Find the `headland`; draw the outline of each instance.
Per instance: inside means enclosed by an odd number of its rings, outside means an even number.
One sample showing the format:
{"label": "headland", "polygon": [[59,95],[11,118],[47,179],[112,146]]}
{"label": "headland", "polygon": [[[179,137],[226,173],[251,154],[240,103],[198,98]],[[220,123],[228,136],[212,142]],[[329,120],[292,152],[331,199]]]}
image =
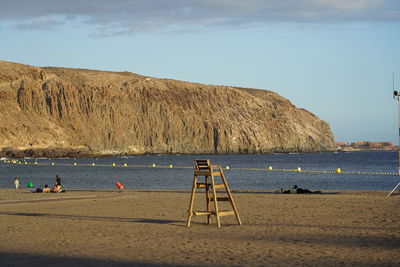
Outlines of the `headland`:
{"label": "headland", "polygon": [[0,156],[7,157],[84,157],[109,155],[164,154],[206,154],[292,152],[309,152],[332,151],[336,149],[335,143],[329,124],[307,110],[294,106],[290,101],[272,91],[228,86],[210,85],[150,77],[127,72],[114,72],[48,67],[36,67],[8,62],[0,61]]}

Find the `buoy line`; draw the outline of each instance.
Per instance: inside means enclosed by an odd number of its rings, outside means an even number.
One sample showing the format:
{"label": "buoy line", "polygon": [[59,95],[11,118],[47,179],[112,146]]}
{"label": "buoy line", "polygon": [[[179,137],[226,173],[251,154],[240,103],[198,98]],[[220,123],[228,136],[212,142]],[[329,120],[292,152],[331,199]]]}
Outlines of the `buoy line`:
{"label": "buoy line", "polygon": [[[81,167],[118,167],[141,168],[152,168],[175,169],[193,169],[193,166],[175,166],[171,165],[165,166],[153,164],[151,166],[147,165],[128,165],[127,163],[121,164],[111,163],[113,164],[98,164],[94,163],[86,164],[78,164],[75,162],[70,164],[64,163],[57,163],[57,164],[53,162],[49,163],[29,162],[26,161],[22,162],[18,160],[3,160],[4,163],[20,165],[50,166]],[[325,170],[303,170],[300,166],[296,169],[277,169],[270,166],[267,168],[238,168],[226,166],[222,169],[228,170],[251,171],[259,171],[282,172],[286,172],[309,173],[316,173],[339,174],[348,174],[371,175],[394,175],[398,176],[398,173],[388,172],[379,172],[357,171],[342,171],[339,167],[335,170],[331,171]]]}

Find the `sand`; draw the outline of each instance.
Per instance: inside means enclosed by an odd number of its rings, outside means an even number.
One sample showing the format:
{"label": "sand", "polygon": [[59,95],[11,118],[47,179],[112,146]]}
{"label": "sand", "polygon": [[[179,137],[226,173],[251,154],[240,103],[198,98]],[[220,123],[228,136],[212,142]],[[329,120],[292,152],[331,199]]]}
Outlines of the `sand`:
{"label": "sand", "polygon": [[[284,195],[266,191],[252,192],[239,191],[233,193],[243,224],[239,226],[233,216],[222,217],[222,229],[217,228],[214,220],[212,225],[206,225],[204,216],[194,217],[190,229],[185,226],[190,195],[189,191],[159,190],[68,190],[63,194],[33,194],[23,190],[0,189],[0,266],[178,266],[293,266],[297,265],[318,266],[400,266],[400,196],[398,192],[387,198],[387,191],[334,191],[316,195]],[[195,204],[205,204],[204,194],[199,194]]]}

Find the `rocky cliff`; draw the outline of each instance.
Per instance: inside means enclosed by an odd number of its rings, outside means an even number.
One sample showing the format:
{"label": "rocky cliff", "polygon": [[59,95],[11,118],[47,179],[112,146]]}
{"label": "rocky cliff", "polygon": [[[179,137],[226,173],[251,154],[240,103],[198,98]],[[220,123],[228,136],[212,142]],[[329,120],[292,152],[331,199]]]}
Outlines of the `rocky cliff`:
{"label": "rocky cliff", "polygon": [[168,153],[256,153],[301,151],[305,152],[333,150],[336,146],[328,124],[306,110],[297,108],[284,98],[271,91],[222,86],[216,86],[147,77],[126,72],[119,73],[78,69],[54,68],[41,68],[0,61],[0,151],[2,156],[86,156],[119,154]]}

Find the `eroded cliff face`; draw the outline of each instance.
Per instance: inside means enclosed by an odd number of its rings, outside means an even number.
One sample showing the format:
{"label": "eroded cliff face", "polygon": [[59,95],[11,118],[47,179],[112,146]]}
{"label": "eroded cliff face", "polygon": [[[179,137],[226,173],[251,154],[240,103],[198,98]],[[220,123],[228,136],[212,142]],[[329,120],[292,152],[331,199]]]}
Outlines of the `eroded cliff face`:
{"label": "eroded cliff face", "polygon": [[[271,91],[221,86],[215,86],[141,76],[131,73],[119,73],[76,69],[54,68],[40,68],[0,61],[0,151],[7,156],[52,156],[116,154],[171,153],[256,153],[301,151],[305,152],[333,150],[336,146],[328,124],[306,110],[297,108],[284,98]],[[14,151],[21,149],[20,154]]]}

